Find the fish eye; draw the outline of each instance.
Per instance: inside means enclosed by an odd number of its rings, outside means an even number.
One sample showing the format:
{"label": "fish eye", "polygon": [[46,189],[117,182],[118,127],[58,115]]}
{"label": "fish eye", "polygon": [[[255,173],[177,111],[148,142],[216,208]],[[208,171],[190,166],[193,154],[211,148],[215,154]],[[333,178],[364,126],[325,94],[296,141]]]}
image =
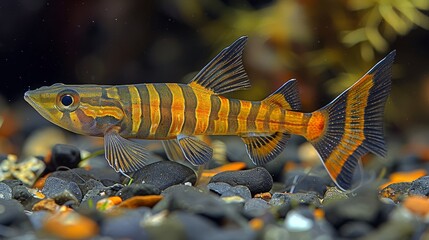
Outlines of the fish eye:
{"label": "fish eye", "polygon": [[80,98],[78,93],[75,91],[70,89],[66,89],[57,94],[57,98],[56,105],[57,109],[63,112],[68,111],[70,112],[76,110],[79,105]]}
{"label": "fish eye", "polygon": [[71,105],[73,102],[73,97],[71,95],[67,94],[63,95],[62,94],[60,101],[61,99],[61,103],[65,106],[66,106],[66,107]]}

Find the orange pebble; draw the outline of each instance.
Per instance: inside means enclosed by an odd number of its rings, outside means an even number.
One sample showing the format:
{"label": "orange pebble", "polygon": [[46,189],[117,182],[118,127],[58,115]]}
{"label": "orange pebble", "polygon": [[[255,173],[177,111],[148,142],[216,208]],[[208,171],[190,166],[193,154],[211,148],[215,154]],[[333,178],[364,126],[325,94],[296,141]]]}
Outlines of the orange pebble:
{"label": "orange pebble", "polygon": [[78,214],[72,211],[67,211],[56,214],[49,218],[44,222],[43,229],[47,234],[51,235],[56,238],[65,239],[88,239],[94,236],[98,233],[99,229],[97,223],[91,219]]}
{"label": "orange pebble", "polygon": [[148,195],[144,196],[135,196],[125,200],[117,206],[124,208],[134,208],[146,206],[147,207],[152,207],[161,200],[163,199],[163,196],[161,195]]}
{"label": "orange pebble", "polygon": [[325,213],[322,209],[316,208],[313,213],[316,220],[320,220],[324,218],[325,214]]}
{"label": "orange pebble", "polygon": [[264,200],[268,201],[270,200],[272,196],[271,193],[267,192],[263,193],[254,194],[256,195],[253,197],[258,198],[260,198]]}
{"label": "orange pebble", "polygon": [[97,209],[102,211],[105,210],[109,209],[114,206],[119,204],[123,201],[122,200],[120,197],[116,196],[112,196],[112,197],[102,199],[97,202],[96,207]]}
{"label": "orange pebble", "polygon": [[419,196],[410,196],[404,200],[403,205],[403,206],[416,215],[423,217],[429,214],[429,200],[427,197]]}
{"label": "orange pebble", "polygon": [[50,173],[48,174],[47,174],[44,176],[40,178],[33,184],[33,188],[42,189],[43,189],[46,179],[49,177]]}
{"label": "orange pebble", "polygon": [[242,162],[232,162],[213,169],[207,170],[204,171],[202,175],[204,177],[209,178],[217,174],[218,173],[228,171],[235,171],[242,170],[246,168],[246,163]]}
{"label": "orange pebble", "polygon": [[426,175],[427,175],[427,172],[423,169],[417,169],[417,170],[406,172],[400,172],[392,173],[389,178],[389,181],[379,187],[382,189],[393,183],[407,182],[411,182],[417,179]]}
{"label": "orange pebble", "polygon": [[37,211],[46,210],[53,213],[57,212],[60,208],[61,207],[57,204],[55,202],[53,199],[45,199],[33,205],[32,210],[33,211]]}
{"label": "orange pebble", "polygon": [[252,229],[256,231],[260,230],[264,227],[264,223],[262,219],[257,218],[253,218],[253,219],[249,221],[249,224]]}

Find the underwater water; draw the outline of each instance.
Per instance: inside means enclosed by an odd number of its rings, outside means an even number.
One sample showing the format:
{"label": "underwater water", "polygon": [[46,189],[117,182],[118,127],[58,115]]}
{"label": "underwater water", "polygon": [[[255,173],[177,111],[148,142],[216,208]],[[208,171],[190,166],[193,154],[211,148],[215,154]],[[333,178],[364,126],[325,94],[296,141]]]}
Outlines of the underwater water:
{"label": "underwater water", "polygon": [[[345,1],[338,3],[323,1],[155,1],[72,1],[23,0],[0,2],[0,65],[2,84],[0,88],[0,210],[0,239],[62,238],[67,239],[107,238],[152,239],[317,239],[423,239],[429,235],[426,222],[429,211],[429,107],[429,73],[428,69],[429,5],[426,1],[405,0],[400,2],[364,1]],[[242,77],[227,71],[224,76],[235,79],[220,87],[198,81],[210,94],[255,102],[263,100],[291,79],[296,79],[296,89],[300,103],[299,112],[311,113],[326,105],[351,86],[392,50],[397,50],[392,69],[391,89],[384,88],[389,94],[383,111],[375,118],[379,132],[368,131],[371,109],[346,123],[352,125],[360,122],[364,138],[356,140],[345,130],[340,136],[344,144],[336,153],[362,151],[379,147],[379,142],[358,148],[352,142],[380,136],[386,143],[386,156],[364,154],[350,174],[341,163],[326,166],[341,166],[339,175],[328,174],[316,150],[333,147],[327,144],[314,148],[318,135],[327,133],[326,127],[311,134],[294,134],[283,147],[283,134],[265,133],[257,140],[253,139],[257,121],[242,121],[235,126],[237,134],[223,134],[195,139],[183,134],[177,139],[186,141],[180,147],[178,161],[172,161],[161,140],[133,140],[139,150],[123,159],[143,159],[145,165],[138,170],[124,173],[111,167],[104,154],[107,130],[103,129],[101,137],[86,136],[70,132],[48,121],[24,100],[24,92],[59,83],[82,86],[86,84],[109,85],[174,83],[187,84],[220,52],[242,36],[248,36],[243,52],[242,65],[233,69],[247,75],[251,88],[222,94]],[[92,95],[87,112],[61,119],[58,124],[70,122],[74,128],[82,127],[92,113],[109,117],[97,122],[101,127],[122,114],[113,101],[100,101],[117,90],[97,94],[93,90],[77,99],[70,92],[65,99],[52,90],[52,102],[44,101],[43,109],[60,112],[58,102],[66,108]],[[370,87],[348,94],[344,111],[347,116],[366,99],[373,99],[364,106],[374,104],[383,97],[364,98],[376,92]],[[140,112],[136,106],[143,100],[130,97],[128,113],[141,116],[126,125],[130,129],[158,119],[161,126],[173,122]],[[171,113],[180,115],[180,104],[201,108],[217,97],[204,98],[195,85],[192,94],[178,99]],[[227,110],[230,119],[240,111],[220,104],[193,115],[195,122],[210,124],[210,111],[219,107],[218,113]],[[285,108],[284,99],[292,110],[294,91],[287,90],[283,97],[265,102],[272,108],[267,116],[274,118],[275,106]],[[193,147],[210,154],[210,161],[200,166],[192,165],[186,151]],[[178,94],[175,84],[168,92],[157,89],[159,97],[148,98],[154,105],[170,101],[168,95]],[[257,167],[254,162],[278,150],[282,149],[272,161]],[[344,190],[337,184],[343,176],[350,177],[351,186]],[[241,103],[239,110],[251,117],[252,106]],[[213,129],[232,128],[233,121],[215,125],[213,116]],[[126,152],[114,147],[116,152],[109,155],[121,160]],[[226,61],[226,65],[216,68],[216,74],[238,62]],[[254,126],[250,134],[238,133],[238,128],[249,129]],[[337,157],[338,161],[348,162],[351,158]],[[193,160],[198,161],[208,155],[203,154]],[[117,145],[128,143],[118,139]]]}

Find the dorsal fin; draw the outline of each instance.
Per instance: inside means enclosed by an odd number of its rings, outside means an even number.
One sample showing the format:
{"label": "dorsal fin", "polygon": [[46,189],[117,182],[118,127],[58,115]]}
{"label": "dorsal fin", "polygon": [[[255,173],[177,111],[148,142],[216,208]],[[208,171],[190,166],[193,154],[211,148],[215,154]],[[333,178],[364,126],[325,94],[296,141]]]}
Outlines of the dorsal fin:
{"label": "dorsal fin", "polygon": [[189,84],[192,88],[208,91],[213,94],[221,94],[233,91],[246,89],[250,87],[250,83],[247,75],[244,69],[242,61],[242,54],[244,46],[247,41],[247,37],[241,37],[228,47],[224,49],[213,59],[193,78]]}
{"label": "dorsal fin", "polygon": [[297,84],[297,82],[295,79],[291,79],[282,85],[282,86],[269,96],[262,101],[270,105],[276,105],[279,107],[283,109],[290,110],[300,110],[301,106]]}

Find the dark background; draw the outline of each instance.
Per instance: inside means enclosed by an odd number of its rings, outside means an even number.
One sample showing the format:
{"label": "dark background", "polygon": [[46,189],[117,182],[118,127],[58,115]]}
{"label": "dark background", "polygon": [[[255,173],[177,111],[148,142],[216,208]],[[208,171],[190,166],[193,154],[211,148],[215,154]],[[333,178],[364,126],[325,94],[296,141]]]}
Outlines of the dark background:
{"label": "dark background", "polygon": [[[188,0],[134,1],[128,0],[82,1],[12,0],[1,0],[0,5],[0,71],[1,75],[0,110],[17,119],[16,111],[32,111],[22,100],[24,91],[59,82],[73,84],[120,84],[154,82],[185,82],[206,64],[216,53],[242,35],[250,36],[245,52],[244,61],[253,87],[251,90],[235,93],[230,96],[252,100],[262,99],[290,78],[298,78],[304,111],[312,111],[327,103],[358,79],[373,65],[393,49],[397,49],[391,97],[387,104],[385,121],[389,133],[405,137],[407,132],[426,127],[429,117],[429,31],[428,4],[422,3],[415,11],[417,20],[411,21],[401,14],[401,9],[394,8],[398,22],[388,22],[382,16],[370,17],[371,12],[377,12],[377,5],[366,7],[359,6],[359,1],[266,1]],[[382,41],[372,35],[372,39],[359,41],[359,35],[346,35],[353,31],[372,28],[379,31]],[[20,118],[21,127],[13,127],[13,121],[4,121],[3,132],[9,128],[19,132],[26,123]]]}

